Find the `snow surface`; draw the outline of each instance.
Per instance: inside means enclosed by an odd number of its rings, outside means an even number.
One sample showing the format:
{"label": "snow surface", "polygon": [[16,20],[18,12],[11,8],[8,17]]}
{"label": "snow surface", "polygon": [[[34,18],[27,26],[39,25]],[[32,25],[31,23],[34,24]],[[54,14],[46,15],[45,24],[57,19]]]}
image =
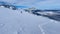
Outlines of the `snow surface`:
{"label": "snow surface", "polygon": [[[0,7],[0,34],[60,34],[60,22],[52,20],[42,16],[37,16],[24,11],[25,10],[19,9],[21,10],[13,10],[6,8]],[[21,12],[22,10],[22,14]]]}

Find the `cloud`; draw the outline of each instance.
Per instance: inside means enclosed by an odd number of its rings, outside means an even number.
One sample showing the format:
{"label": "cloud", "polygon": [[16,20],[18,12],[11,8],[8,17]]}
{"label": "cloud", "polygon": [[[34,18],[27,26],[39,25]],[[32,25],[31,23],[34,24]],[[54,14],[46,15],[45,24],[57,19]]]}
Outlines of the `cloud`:
{"label": "cloud", "polygon": [[44,0],[46,1],[37,2],[35,5],[38,9],[39,7],[43,9],[57,9],[58,8],[59,10],[60,2],[59,0]]}
{"label": "cloud", "polygon": [[12,3],[16,2],[16,0],[0,0],[1,1]]}
{"label": "cloud", "polygon": [[[22,2],[18,3],[18,5],[22,5],[26,6],[39,8],[44,9],[49,9],[50,8],[51,9],[59,8],[60,4],[60,0],[31,0],[33,1],[29,0],[23,0]],[[52,7],[53,7],[54,8],[52,8]]]}
{"label": "cloud", "polygon": [[39,8],[43,8],[41,9],[48,8],[52,8],[50,7],[56,8],[60,6],[60,0],[3,0],[1,1],[6,1],[11,3],[15,3],[15,5],[22,6],[34,7]]}

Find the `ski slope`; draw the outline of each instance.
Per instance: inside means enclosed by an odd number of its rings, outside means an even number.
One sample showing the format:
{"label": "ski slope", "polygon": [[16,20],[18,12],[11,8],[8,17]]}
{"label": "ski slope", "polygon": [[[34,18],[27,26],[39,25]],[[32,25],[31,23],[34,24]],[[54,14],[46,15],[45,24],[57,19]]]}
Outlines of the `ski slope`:
{"label": "ski slope", "polygon": [[[17,10],[12,10],[7,8],[1,7],[0,8],[0,34],[60,34],[60,22],[52,20],[42,16],[37,16],[24,11],[23,9]],[[22,14],[21,12],[22,10]]]}
{"label": "ski slope", "polygon": [[[15,10],[10,9],[2,7],[0,7],[0,34],[60,34],[60,22],[58,21],[53,20],[46,17],[40,16],[35,15],[24,11],[23,9]],[[7,1],[9,0],[0,0],[1,1],[5,1],[6,3],[6,1],[10,3],[15,3],[15,0],[11,1],[13,0]]]}

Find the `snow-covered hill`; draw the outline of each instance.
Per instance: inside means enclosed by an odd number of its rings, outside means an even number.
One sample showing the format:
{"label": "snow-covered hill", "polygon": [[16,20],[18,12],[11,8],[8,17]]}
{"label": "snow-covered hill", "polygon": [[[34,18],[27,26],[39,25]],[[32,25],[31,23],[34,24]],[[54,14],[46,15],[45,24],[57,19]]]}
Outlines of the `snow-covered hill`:
{"label": "snow-covered hill", "polygon": [[[0,7],[0,34],[60,34],[60,22],[52,20],[42,16],[37,16],[24,11],[23,9],[17,10],[13,10],[6,8],[4,8]],[[22,10],[22,14],[21,12]]]}

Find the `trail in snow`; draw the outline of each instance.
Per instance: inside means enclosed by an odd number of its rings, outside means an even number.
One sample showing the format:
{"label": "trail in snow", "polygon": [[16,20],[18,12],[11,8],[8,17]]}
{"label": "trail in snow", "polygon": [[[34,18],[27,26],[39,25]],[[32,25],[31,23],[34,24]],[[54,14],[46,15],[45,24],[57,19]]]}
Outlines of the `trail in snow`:
{"label": "trail in snow", "polygon": [[38,26],[40,29],[42,33],[42,34],[46,34],[44,31],[44,30],[41,25],[38,25]]}

